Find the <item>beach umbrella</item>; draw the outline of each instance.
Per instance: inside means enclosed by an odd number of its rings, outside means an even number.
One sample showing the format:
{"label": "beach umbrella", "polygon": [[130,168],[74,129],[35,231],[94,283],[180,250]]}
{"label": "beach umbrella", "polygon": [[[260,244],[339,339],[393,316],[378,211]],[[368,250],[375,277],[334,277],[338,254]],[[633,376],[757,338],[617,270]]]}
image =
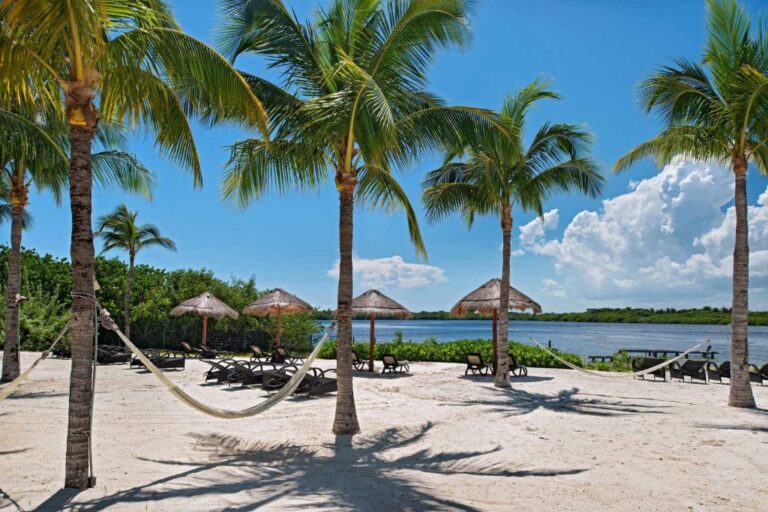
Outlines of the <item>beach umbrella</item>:
{"label": "beach umbrella", "polygon": [[170,315],[176,317],[188,314],[193,314],[202,316],[202,345],[206,345],[207,337],[207,324],[208,318],[219,319],[229,317],[236,320],[239,315],[235,310],[209,292],[206,292],[196,297],[186,300],[171,310]]}
{"label": "beach umbrella", "polygon": [[[501,279],[496,278],[490,280],[464,297],[452,307],[451,312],[452,316],[462,316],[473,312],[492,316],[492,325],[493,367],[495,373],[497,350],[497,321],[499,306],[501,286]],[[530,309],[535,313],[542,313],[541,306],[525,294],[510,286],[508,310],[512,309],[524,311]]]}
{"label": "beach umbrella", "polygon": [[309,312],[314,309],[310,304],[280,288],[276,288],[248,305],[244,308],[243,313],[246,314],[265,317],[268,316],[276,316],[276,329],[275,346],[281,346],[280,336],[281,320],[283,314],[289,314],[301,312]]}
{"label": "beach umbrella", "polygon": [[404,307],[392,299],[386,296],[377,290],[369,290],[353,299],[352,305],[353,315],[360,317],[366,317],[370,319],[369,360],[369,371],[373,372],[373,366],[375,339],[375,322],[376,318],[408,318],[412,317],[412,313]]}

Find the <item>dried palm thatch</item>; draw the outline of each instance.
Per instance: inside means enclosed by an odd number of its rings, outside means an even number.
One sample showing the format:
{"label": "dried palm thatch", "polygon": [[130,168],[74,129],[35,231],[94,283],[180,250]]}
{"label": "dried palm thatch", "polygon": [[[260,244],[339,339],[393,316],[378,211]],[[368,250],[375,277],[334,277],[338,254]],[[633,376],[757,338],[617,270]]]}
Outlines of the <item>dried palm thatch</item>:
{"label": "dried palm thatch", "polygon": [[280,288],[277,288],[254,301],[244,308],[243,313],[246,314],[260,316],[276,316],[276,325],[275,346],[281,346],[281,319],[283,314],[287,314],[303,312],[309,312],[313,310],[310,304]]}
{"label": "dried palm thatch", "polygon": [[410,311],[392,299],[383,294],[377,290],[369,290],[353,299],[352,306],[354,316],[362,317],[395,318],[410,318],[413,316]]}
{"label": "dried palm thatch", "polygon": [[186,300],[171,310],[170,316],[181,316],[187,314],[194,314],[208,318],[219,319],[229,317],[236,320],[240,315],[235,310],[209,292],[205,292],[199,296]]}
{"label": "dried palm thatch", "polygon": [[[461,316],[469,313],[476,312],[482,314],[491,314],[498,311],[500,298],[501,284],[501,280],[497,278],[490,280],[478,288],[461,299],[451,310],[451,314],[455,316]],[[510,286],[509,308],[523,311],[530,308],[535,313],[542,313],[541,306],[536,302],[525,294]]]}
{"label": "dried palm thatch", "polygon": [[308,312],[313,310],[312,306],[306,302],[282,289],[277,288],[252,302],[244,308],[243,313],[246,314],[260,316],[268,316],[275,315],[279,313],[285,313]]}
{"label": "dried palm thatch", "polygon": [[239,315],[235,310],[209,292],[206,292],[196,297],[186,300],[171,310],[170,316],[181,316],[187,314],[194,314],[203,317],[202,328],[201,344],[206,346],[207,340],[207,326],[208,318],[219,319],[227,317],[234,319],[238,319]]}

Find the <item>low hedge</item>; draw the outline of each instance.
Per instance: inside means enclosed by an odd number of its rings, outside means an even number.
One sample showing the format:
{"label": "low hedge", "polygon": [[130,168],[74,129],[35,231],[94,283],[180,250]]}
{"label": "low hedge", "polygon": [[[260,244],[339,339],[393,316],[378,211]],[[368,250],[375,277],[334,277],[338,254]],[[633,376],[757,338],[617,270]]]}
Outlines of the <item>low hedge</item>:
{"label": "low hedge", "polygon": [[[478,339],[467,339],[450,342],[440,343],[433,341],[426,341],[422,343],[406,342],[376,343],[374,358],[379,361],[383,355],[389,353],[401,360],[464,363],[466,353],[474,352],[480,353],[484,360],[490,363],[492,356],[492,344],[490,340]],[[529,367],[552,368],[567,368],[540,348],[510,341],[510,352],[514,354],[518,363]],[[320,350],[319,357],[325,359],[336,359],[336,340],[331,340]],[[360,358],[367,359],[369,355],[368,343],[355,343],[354,348]],[[571,363],[581,366],[582,362],[581,357],[575,354],[558,352],[560,356]]]}

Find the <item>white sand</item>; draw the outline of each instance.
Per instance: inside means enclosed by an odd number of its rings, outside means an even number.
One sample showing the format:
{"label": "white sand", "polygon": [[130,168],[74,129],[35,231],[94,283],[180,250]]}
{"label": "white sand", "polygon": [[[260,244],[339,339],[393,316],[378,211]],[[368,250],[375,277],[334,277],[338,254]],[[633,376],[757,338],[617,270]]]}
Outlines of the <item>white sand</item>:
{"label": "white sand", "polygon": [[[243,420],[216,420],[189,409],[166,392],[151,374],[121,366],[99,367],[94,427],[97,487],[77,494],[59,490],[63,483],[69,363],[58,359],[43,362],[13,398],[0,403],[0,510],[230,510],[277,509],[336,510],[768,510],[768,410],[746,411],[726,407],[728,386],[597,379],[566,370],[531,369],[529,378],[514,380],[512,390],[496,390],[488,378],[465,380],[461,364],[413,363],[411,377],[388,378],[364,375],[355,378],[358,413],[363,432],[349,443],[338,442],[330,433],[336,395],[312,399],[291,398],[263,415]],[[263,399],[262,391],[202,384],[203,362],[190,361],[186,371],[168,373],[188,391],[206,402],[229,408],[242,408]],[[768,405],[768,387],[755,386],[759,404]],[[35,354],[24,353],[23,364],[30,364]]]}

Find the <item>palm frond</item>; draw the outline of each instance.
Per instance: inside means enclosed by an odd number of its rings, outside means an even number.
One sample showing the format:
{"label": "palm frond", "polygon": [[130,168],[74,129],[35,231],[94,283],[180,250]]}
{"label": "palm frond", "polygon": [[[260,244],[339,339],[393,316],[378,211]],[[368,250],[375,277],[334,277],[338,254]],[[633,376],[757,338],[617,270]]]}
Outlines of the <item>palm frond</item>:
{"label": "palm frond", "polygon": [[96,183],[103,187],[118,187],[127,192],[136,193],[148,199],[152,199],[152,188],[154,184],[153,173],[141,163],[134,155],[121,151],[111,150],[94,153],[91,157],[93,177]]}

